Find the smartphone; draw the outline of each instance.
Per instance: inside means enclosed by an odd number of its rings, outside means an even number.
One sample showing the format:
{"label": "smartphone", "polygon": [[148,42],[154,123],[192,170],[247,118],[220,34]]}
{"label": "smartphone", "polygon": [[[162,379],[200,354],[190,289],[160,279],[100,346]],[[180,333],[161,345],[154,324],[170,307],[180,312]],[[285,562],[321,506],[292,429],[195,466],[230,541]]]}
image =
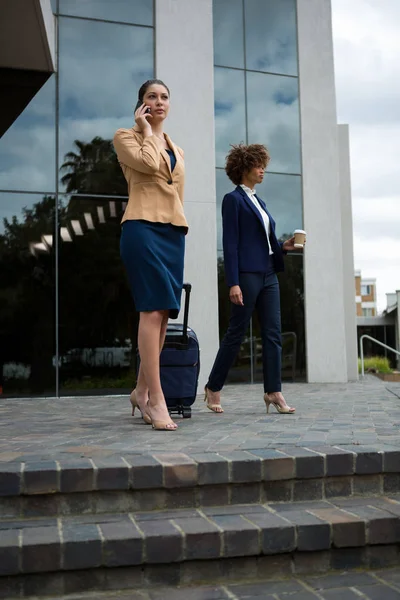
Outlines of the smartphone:
{"label": "smartphone", "polygon": [[151,108],[149,107],[147,107],[145,111],[146,114],[151,113]]}

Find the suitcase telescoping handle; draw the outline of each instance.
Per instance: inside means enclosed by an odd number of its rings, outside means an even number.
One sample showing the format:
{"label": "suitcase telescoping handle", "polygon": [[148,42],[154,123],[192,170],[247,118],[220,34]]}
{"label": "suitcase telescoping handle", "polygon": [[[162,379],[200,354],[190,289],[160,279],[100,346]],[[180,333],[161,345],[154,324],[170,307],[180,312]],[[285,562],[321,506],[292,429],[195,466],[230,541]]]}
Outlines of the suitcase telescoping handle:
{"label": "suitcase telescoping handle", "polygon": [[182,342],[187,345],[188,341],[188,319],[189,313],[190,295],[192,287],[191,283],[183,283],[183,289],[185,292],[184,316],[183,327],[182,338]]}

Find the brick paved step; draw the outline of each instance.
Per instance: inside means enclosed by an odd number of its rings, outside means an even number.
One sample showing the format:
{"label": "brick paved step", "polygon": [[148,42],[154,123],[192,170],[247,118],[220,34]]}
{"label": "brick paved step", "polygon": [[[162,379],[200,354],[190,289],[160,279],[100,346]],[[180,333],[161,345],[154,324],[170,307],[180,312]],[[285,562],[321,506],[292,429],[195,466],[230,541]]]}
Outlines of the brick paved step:
{"label": "brick paved step", "polygon": [[[64,575],[72,574],[79,580],[79,571],[84,572],[85,590],[98,586],[102,578],[115,584],[125,573],[124,569],[130,568],[129,577],[149,581],[162,577],[166,582],[177,583],[206,579],[220,569],[227,574],[231,568],[241,572],[232,561],[247,559],[247,569],[254,569],[254,563],[268,557],[276,564],[282,556],[293,563],[294,572],[301,571],[306,562],[310,572],[322,566],[325,570],[358,566],[382,567],[399,561],[400,527],[400,494],[392,496],[336,499],[331,501],[321,501],[259,505],[244,505],[123,514],[68,516],[56,519],[40,518],[15,521],[2,519],[0,523],[0,589],[9,583],[21,583],[21,575],[44,574],[45,589],[52,574],[65,585]],[[33,581],[28,578],[24,585]]]}
{"label": "brick paved step", "polygon": [[257,582],[245,581],[234,583],[215,583],[210,585],[174,587],[162,586],[149,589],[123,590],[116,591],[96,592],[96,596],[91,592],[69,595],[57,596],[57,600],[116,600],[291,600],[317,600],[393,600],[400,597],[400,568],[372,570],[360,572],[331,573],[323,576],[319,575],[297,576],[266,579]]}
{"label": "brick paved step", "polygon": [[253,503],[313,500],[400,492],[400,450],[395,448],[376,449],[358,446],[342,446],[338,447],[261,449],[257,450],[198,454],[166,453],[151,455],[134,455],[100,460],[85,459],[69,461],[49,461],[37,463],[0,463],[0,517],[61,516],[67,514],[125,512]]}

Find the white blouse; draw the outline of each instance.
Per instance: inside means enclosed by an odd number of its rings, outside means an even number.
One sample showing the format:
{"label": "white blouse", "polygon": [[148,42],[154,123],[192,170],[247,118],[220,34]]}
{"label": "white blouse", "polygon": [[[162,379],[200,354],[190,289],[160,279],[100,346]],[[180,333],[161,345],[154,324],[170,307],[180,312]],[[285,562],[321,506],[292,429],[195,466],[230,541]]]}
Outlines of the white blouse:
{"label": "white blouse", "polygon": [[243,189],[256,208],[259,212],[262,218],[264,224],[268,245],[269,251],[269,255],[273,255],[269,238],[270,232],[270,221],[268,215],[259,203],[255,195],[255,190],[254,190],[243,184],[241,184],[242,189]]}

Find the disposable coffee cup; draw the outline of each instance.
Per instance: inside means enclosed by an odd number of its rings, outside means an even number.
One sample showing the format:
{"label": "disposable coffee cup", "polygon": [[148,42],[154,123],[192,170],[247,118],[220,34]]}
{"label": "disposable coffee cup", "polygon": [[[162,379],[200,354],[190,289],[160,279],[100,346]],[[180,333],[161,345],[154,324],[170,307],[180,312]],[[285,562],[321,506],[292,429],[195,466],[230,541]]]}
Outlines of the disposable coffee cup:
{"label": "disposable coffee cup", "polygon": [[306,232],[303,230],[298,229],[294,231],[294,236],[295,238],[294,243],[294,247],[297,248],[303,248],[306,237]]}

